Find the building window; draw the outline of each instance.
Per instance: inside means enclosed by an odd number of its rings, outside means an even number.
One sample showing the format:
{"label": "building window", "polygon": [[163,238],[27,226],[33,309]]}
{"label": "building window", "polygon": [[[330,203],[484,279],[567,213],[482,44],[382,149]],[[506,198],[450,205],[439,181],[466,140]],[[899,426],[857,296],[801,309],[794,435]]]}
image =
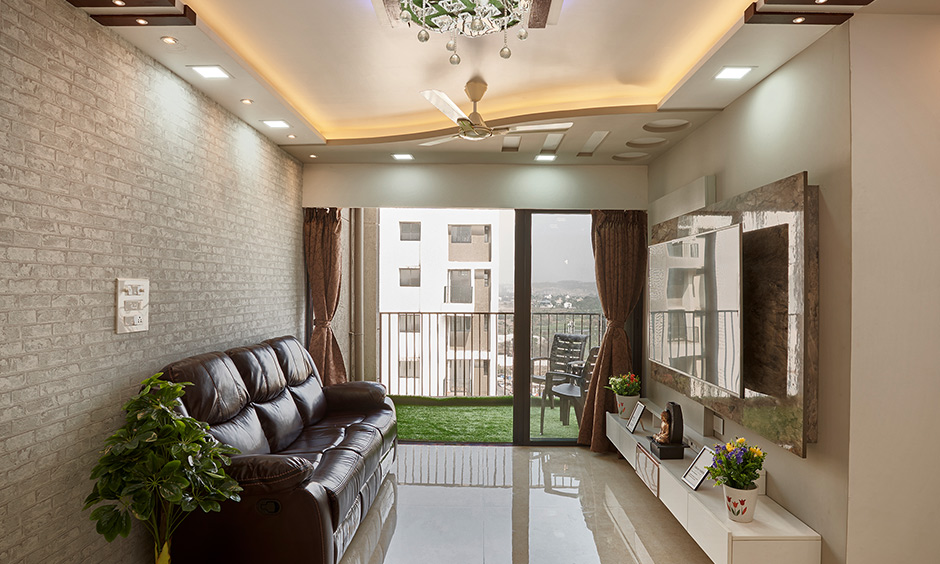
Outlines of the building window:
{"label": "building window", "polygon": [[399,378],[408,378],[415,379],[420,378],[421,372],[421,359],[408,359],[404,360],[399,360]]}
{"label": "building window", "polygon": [[471,273],[470,269],[461,269],[459,270],[448,270],[448,281],[446,303],[472,303],[472,296]]}
{"label": "building window", "polygon": [[421,314],[413,313],[415,314],[398,314],[398,322],[399,332],[404,333],[421,333],[422,321]]}
{"label": "building window", "polygon": [[472,243],[472,226],[468,225],[450,225],[449,227],[451,243]]}
{"label": "building window", "polygon": [[420,268],[400,268],[400,287],[420,287]]}
{"label": "building window", "polygon": [[465,348],[473,326],[473,315],[448,315],[446,318],[447,343],[449,347]]}
{"label": "building window", "polygon": [[470,360],[447,360],[446,364],[445,391],[455,394],[467,395],[472,389],[472,365]]}
{"label": "building window", "polygon": [[421,241],[421,222],[400,222],[400,241]]}

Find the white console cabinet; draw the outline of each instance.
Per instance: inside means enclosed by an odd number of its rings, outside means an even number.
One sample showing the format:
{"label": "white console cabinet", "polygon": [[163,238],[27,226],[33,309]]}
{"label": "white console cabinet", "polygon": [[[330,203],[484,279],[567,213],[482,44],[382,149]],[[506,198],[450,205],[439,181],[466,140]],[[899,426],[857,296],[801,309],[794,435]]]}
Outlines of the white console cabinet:
{"label": "white console cabinet", "polygon": [[[607,436],[644,481],[683,526],[713,562],[725,564],[819,564],[821,556],[821,536],[764,494],[760,495],[753,522],[749,523],[737,523],[728,519],[721,487],[714,487],[708,479],[695,492],[681,480],[705,439],[699,437],[692,439],[696,450],[686,449],[684,458],[680,460],[659,460],[649,454],[648,437],[658,431],[658,418],[655,430],[649,430],[650,422],[647,415],[647,430],[629,434],[625,421],[615,414],[607,413]],[[662,411],[644,400],[648,410],[656,414]]]}

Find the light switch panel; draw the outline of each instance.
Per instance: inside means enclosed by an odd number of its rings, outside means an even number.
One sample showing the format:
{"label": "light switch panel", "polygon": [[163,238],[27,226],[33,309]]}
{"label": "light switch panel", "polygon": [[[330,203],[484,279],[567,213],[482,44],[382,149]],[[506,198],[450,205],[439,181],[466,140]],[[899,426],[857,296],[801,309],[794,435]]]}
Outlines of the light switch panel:
{"label": "light switch panel", "polygon": [[117,278],[116,283],[116,333],[120,334],[125,333],[149,331],[149,302],[150,288],[148,279],[125,279]]}

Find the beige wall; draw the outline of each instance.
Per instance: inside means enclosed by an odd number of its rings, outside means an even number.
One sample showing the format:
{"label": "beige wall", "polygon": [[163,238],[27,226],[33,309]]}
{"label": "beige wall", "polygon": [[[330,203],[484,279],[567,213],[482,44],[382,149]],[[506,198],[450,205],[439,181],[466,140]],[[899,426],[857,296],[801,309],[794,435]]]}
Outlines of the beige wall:
{"label": "beige wall", "polygon": [[385,165],[309,164],[304,167],[304,205],[321,207],[332,206],[342,207],[507,208],[567,209],[646,209],[647,167],[636,166],[470,165],[424,165],[410,162]]}
{"label": "beige wall", "polygon": [[912,562],[937,561],[940,550],[939,520],[940,482],[936,479],[940,456],[929,431],[940,395],[940,382],[936,351],[940,330],[940,144],[940,16],[861,16],[851,19],[852,144],[852,253],[851,434],[849,476],[848,561],[853,563]]}
{"label": "beige wall", "polygon": [[[848,497],[849,421],[851,305],[852,199],[850,160],[849,66],[849,29],[845,25],[830,32],[649,166],[649,197],[652,201],[704,175],[715,175],[719,201],[807,169],[810,183],[820,185],[820,326],[819,443],[810,446],[805,460],[778,448],[728,420],[725,437],[743,436],[767,449],[768,494],[823,536],[823,563],[845,562]],[[650,382],[647,393],[659,404],[680,400],[696,420],[701,407],[658,384]]]}
{"label": "beige wall", "polygon": [[[130,538],[107,543],[80,508],[92,485],[88,478],[105,438],[123,422],[121,406],[138,388],[139,382],[175,359],[302,331],[303,297],[301,186],[301,164],[186,83],[65,2],[58,0],[0,0],[0,532],[0,563],[152,563],[152,549],[138,525]],[[151,279],[151,313],[149,333],[114,334],[115,280],[119,276]]]}

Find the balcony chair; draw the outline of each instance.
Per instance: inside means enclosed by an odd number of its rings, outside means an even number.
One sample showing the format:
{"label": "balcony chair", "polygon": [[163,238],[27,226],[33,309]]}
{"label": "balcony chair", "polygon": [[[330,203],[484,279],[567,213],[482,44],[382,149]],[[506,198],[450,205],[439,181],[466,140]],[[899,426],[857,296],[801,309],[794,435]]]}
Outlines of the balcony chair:
{"label": "balcony chair", "polygon": [[[566,379],[568,381],[552,386],[552,395],[557,396],[561,399],[560,410],[560,417],[563,425],[570,425],[570,408],[573,403],[575,411],[576,421],[579,427],[586,394],[588,390],[600,347],[591,347],[586,361],[570,363],[580,369],[567,374],[557,373],[553,375],[553,380]],[[540,435],[544,428],[544,402],[540,416]]]}
{"label": "balcony chair", "polygon": [[[553,337],[548,357],[536,357],[532,359],[531,382],[537,385],[541,385],[541,409],[544,414],[546,400],[552,408],[553,395],[552,390],[554,385],[567,379],[570,375],[580,373],[579,366],[572,364],[582,361],[586,344],[589,337],[588,335],[556,333]],[[536,363],[547,361],[547,370],[540,374],[536,369]]]}

